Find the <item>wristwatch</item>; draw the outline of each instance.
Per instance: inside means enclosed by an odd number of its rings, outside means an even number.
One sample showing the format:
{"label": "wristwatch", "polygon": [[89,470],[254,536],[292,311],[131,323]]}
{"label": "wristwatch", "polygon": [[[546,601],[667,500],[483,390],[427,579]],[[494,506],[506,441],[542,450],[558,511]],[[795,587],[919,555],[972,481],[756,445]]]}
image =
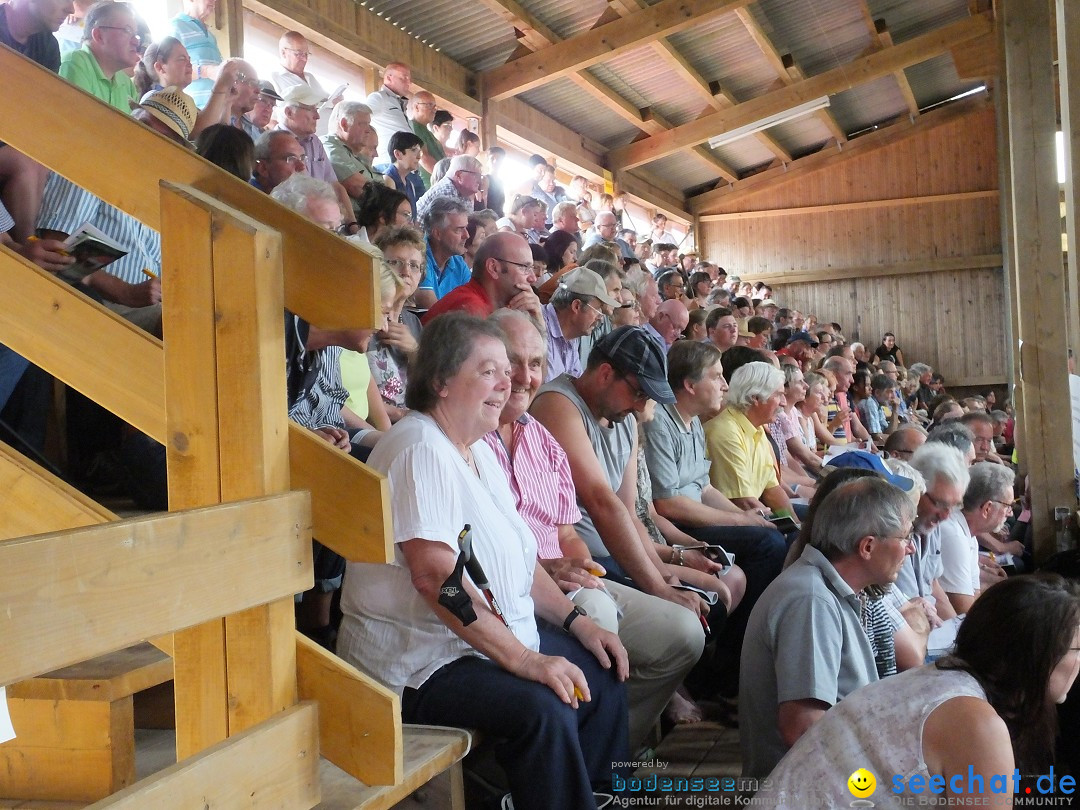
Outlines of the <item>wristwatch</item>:
{"label": "wristwatch", "polygon": [[562,625],[564,630],[569,633],[571,625],[578,617],[587,615],[586,611],[579,606],[575,605],[572,611],[566,617]]}

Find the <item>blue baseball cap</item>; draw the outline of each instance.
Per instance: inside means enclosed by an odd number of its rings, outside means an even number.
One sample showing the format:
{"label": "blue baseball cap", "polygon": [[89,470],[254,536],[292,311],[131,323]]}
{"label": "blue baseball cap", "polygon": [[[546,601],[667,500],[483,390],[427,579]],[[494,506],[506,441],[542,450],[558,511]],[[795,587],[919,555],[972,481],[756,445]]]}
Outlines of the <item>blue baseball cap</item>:
{"label": "blue baseball cap", "polygon": [[904,491],[910,491],[915,483],[907,477],[894,474],[888,470],[881,458],[874,454],[864,451],[856,450],[839,454],[828,461],[826,465],[841,468],[854,468],[870,470],[880,475],[892,484]]}

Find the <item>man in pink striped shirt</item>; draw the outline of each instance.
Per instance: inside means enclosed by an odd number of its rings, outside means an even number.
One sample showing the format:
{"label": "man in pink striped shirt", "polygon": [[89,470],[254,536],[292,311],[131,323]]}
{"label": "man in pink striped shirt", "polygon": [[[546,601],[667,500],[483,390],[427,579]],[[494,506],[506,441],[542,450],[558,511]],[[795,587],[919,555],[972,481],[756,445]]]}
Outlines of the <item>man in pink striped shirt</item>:
{"label": "man in pink striped shirt", "polygon": [[493,314],[508,336],[507,347],[512,369],[511,392],[502,412],[499,428],[485,437],[508,477],[521,516],[536,536],[538,562],[585,613],[606,629],[618,633],[627,651],[631,666],[628,687],[631,752],[638,749],[680,683],[700,657],[704,643],[704,634],[694,614],[678,605],[612,581],[598,579],[605,572],[593,559],[573,525],[581,519],[567,455],[548,430],[526,412],[543,380],[546,352],[543,338],[535,323],[522,313],[504,309]]}

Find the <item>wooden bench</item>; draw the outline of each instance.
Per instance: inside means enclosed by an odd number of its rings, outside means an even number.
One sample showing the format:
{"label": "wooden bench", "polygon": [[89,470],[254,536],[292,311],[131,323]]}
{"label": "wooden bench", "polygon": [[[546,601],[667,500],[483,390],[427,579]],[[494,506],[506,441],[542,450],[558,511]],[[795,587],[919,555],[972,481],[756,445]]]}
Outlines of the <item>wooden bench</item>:
{"label": "wooden bench", "polygon": [[9,686],[6,693],[16,738],[0,746],[0,793],[5,798],[95,802],[135,782],[134,694],[173,679],[173,659],[149,643],[140,644]]}
{"label": "wooden bench", "polygon": [[472,746],[473,738],[470,732],[455,728],[403,724],[402,728],[404,745],[404,779],[401,784],[390,786],[368,787],[323,758],[320,763],[320,778],[322,789],[322,801],[317,807],[321,810],[385,810],[400,802],[440,773],[450,771],[450,807],[454,810],[464,810],[464,787],[461,762]]}

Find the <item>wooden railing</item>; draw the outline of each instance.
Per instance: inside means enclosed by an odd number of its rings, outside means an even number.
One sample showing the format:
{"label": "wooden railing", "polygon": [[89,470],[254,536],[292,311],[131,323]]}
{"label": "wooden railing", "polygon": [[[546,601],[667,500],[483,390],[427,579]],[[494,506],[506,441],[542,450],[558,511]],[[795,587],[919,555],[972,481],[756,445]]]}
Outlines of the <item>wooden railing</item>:
{"label": "wooden railing", "polygon": [[[252,788],[251,794],[283,806],[311,806],[318,798],[314,706],[296,703],[299,695],[333,707],[319,724],[323,756],[367,785],[400,784],[404,768],[398,696],[316,646],[296,641],[291,594],[311,587],[310,534],[352,561],[388,562],[391,558],[387,481],[380,475],[288,422],[285,406],[282,310],[287,307],[315,325],[330,329],[373,326],[378,313],[370,256],[282,207],[263,194],[0,45],[6,109],[27,111],[0,119],[0,139],[162,233],[163,342],[147,335],[5,248],[0,248],[0,271],[8,303],[0,311],[0,341],[167,447],[171,515],[114,523],[115,516],[6,448],[0,448],[0,478],[19,496],[0,513],[0,539],[0,565],[0,636],[20,646],[5,648],[2,685],[151,637],[174,658],[178,767],[111,798],[114,806],[190,807],[186,786],[199,775],[208,784],[236,780],[218,796],[259,783],[281,785],[283,793]],[[94,632],[76,632],[71,622],[81,614]],[[94,564],[80,556],[84,548],[102,551]],[[277,533],[258,528],[273,514]],[[27,540],[22,536],[44,531],[59,533]],[[284,742],[267,755],[269,738]],[[292,488],[311,490],[308,495],[286,494]]]}

